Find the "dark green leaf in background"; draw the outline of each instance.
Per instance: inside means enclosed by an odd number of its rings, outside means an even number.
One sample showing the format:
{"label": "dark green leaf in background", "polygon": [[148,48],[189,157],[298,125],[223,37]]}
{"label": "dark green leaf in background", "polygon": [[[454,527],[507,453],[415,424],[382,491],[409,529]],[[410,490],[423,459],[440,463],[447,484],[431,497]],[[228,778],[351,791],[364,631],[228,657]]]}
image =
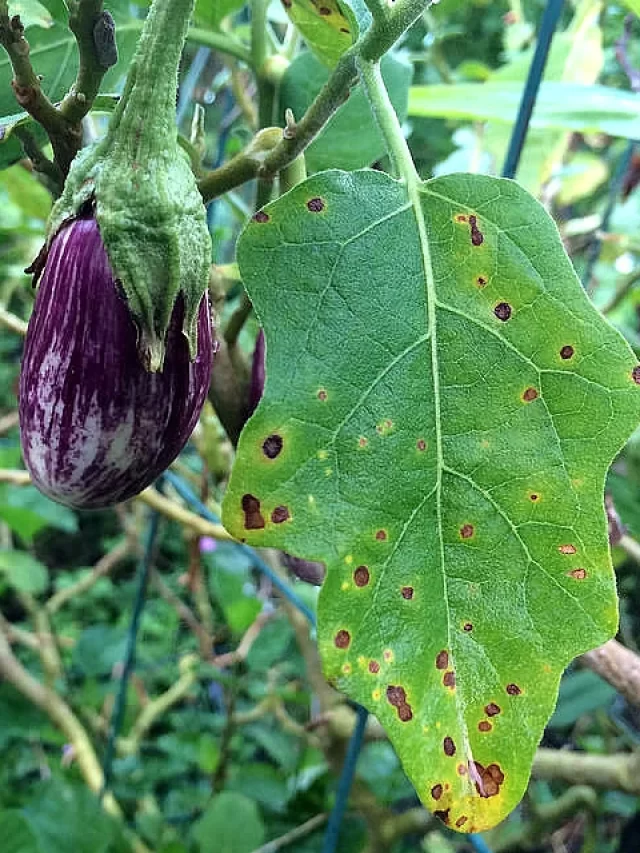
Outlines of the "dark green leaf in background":
{"label": "dark green leaf in background", "polygon": [[[361,87],[357,86],[352,89],[348,99],[327,124],[321,133],[305,150],[305,158],[309,171],[314,172],[333,167],[349,170],[365,167],[371,164],[385,153],[385,144]],[[294,60],[283,77],[280,89],[280,113],[284,114],[285,107],[291,108],[295,117],[302,117],[328,79],[329,73],[325,66],[310,52],[303,52]],[[381,62],[382,74],[394,107],[401,121],[407,117],[408,91],[412,75],[412,65],[388,54]]]}
{"label": "dark green leaf in background", "polygon": [[19,591],[36,595],[44,592],[48,584],[48,574],[45,566],[26,552],[14,550],[0,551],[0,575],[10,586]]}
{"label": "dark green leaf in background", "polygon": [[241,273],[267,338],[266,394],[243,434],[223,509],[226,527],[237,537],[327,564],[327,578],[320,594],[318,639],[326,675],[344,692],[370,709],[381,720],[423,802],[460,831],[480,831],[498,823],[521,800],[540,735],[554,707],[561,672],[575,655],[608,639],[617,629],[617,609],[603,504],[605,470],[640,418],[640,368],[630,348],[593,308],[570,267],[554,224],[540,205],[513,181],[457,174],[427,182],[410,196],[405,185],[380,172],[333,172],[311,178],[272,204],[246,228],[237,248]]}
{"label": "dark green leaf in background", "polygon": [[198,844],[200,853],[250,853],[263,843],[265,831],[262,819],[255,803],[246,796],[233,792],[222,792],[214,798],[202,817],[194,826],[193,835]]}

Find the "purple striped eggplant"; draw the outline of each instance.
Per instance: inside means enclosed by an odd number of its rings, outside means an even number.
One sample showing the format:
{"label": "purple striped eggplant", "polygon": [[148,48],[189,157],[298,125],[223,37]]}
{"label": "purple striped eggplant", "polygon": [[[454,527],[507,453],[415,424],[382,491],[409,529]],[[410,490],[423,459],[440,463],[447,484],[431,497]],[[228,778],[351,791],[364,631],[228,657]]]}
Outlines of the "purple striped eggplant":
{"label": "purple striped eggplant", "polygon": [[19,415],[24,458],[36,487],[56,501],[77,508],[100,508],[128,499],[149,485],[176,458],[194,428],[208,391],[213,359],[212,329],[207,295],[202,298],[197,314],[197,351],[192,361],[183,328],[184,306],[180,296],[175,303],[164,344],[165,352],[162,370],[150,372],[139,357],[137,329],[117,283],[95,218],[86,216],[62,227],[51,243],[27,333],[20,382]]}

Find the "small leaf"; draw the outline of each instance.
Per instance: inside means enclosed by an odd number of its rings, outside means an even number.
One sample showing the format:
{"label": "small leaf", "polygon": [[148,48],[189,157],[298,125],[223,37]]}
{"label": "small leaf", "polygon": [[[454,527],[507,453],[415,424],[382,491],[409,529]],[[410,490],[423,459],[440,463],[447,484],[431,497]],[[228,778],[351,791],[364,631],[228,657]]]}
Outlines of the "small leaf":
{"label": "small leaf", "polygon": [[310,48],[323,63],[330,68],[334,67],[344,52],[354,44],[361,30],[367,26],[370,17],[363,3],[353,0],[349,3],[344,0],[281,0],[290,19],[300,32]]}
{"label": "small leaf", "polygon": [[17,590],[36,595],[45,591],[48,583],[48,573],[46,567],[28,553],[10,550],[0,552],[0,575],[4,576],[8,584]]}
{"label": "small leaf", "polygon": [[199,846],[200,853],[250,853],[263,843],[265,834],[264,826],[259,812],[254,801],[241,794],[232,792],[222,792],[215,797],[193,829],[193,836]]}
{"label": "small leaf", "polygon": [[541,206],[513,181],[474,175],[450,175],[410,189],[381,172],[332,172],[312,177],[269,206],[248,225],[238,244],[238,262],[267,340],[266,393],[240,438],[236,463],[223,504],[224,523],[235,537],[327,564],[327,576],[320,594],[318,640],[326,677],[380,718],[423,802],[459,831],[482,831],[501,821],[523,796],[536,746],[554,706],[561,672],[575,655],[608,639],[617,629],[617,608],[603,503],[605,470],[640,418],[640,365],[625,340],[593,309],[564,253],[556,227]]}

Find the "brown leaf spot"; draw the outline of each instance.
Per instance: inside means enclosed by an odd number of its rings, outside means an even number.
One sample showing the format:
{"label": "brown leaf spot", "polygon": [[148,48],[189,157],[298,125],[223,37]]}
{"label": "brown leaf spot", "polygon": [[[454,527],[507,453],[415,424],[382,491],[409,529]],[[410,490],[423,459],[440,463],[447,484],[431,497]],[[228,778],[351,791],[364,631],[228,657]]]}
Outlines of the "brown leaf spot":
{"label": "brown leaf spot", "polygon": [[[268,214],[264,211],[260,210],[253,215],[252,220],[257,223],[264,223],[269,222],[270,218]],[[288,4],[283,0],[285,6]]]}
{"label": "brown leaf spot", "polygon": [[379,541],[385,541],[387,538],[387,534],[386,530],[382,529],[380,529],[376,531],[375,535],[375,539]]}
{"label": "brown leaf spot", "polygon": [[474,525],[467,523],[461,527],[459,532],[462,539],[468,539],[474,536]]}
{"label": "brown leaf spot", "polygon": [[487,283],[487,279],[485,276],[479,275],[476,279],[476,283],[478,287],[485,287]]}
{"label": "brown leaf spot", "polygon": [[263,452],[266,457],[270,459],[276,458],[280,453],[283,447],[283,437],[277,434],[272,434],[265,439],[262,446]]}
{"label": "brown leaf spot", "polygon": [[485,733],[491,731],[492,727],[492,725],[489,721],[483,720],[478,723],[478,730],[481,732]]}
{"label": "brown leaf spot", "polygon": [[443,685],[448,688],[454,689],[456,684],[456,679],[454,671],[446,671],[443,677]]}
{"label": "brown leaf spot", "polygon": [[387,649],[383,651],[383,657],[386,662],[390,661],[392,657],[392,653],[390,649]]}
{"label": "brown leaf spot", "polygon": [[480,246],[484,240],[484,236],[477,226],[477,219],[475,215],[469,215],[469,223],[471,231],[471,241],[473,246]]}
{"label": "brown leaf spot", "polygon": [[282,0],[282,3],[285,8],[291,8],[292,4],[292,0]]}
{"label": "brown leaf spot", "polygon": [[443,793],[443,786],[440,784],[435,784],[431,789],[431,795],[433,799],[438,800],[440,799]]}
{"label": "brown leaf spot", "polygon": [[466,223],[468,220],[466,215],[464,214],[457,214],[455,218],[456,222],[461,223]]}
{"label": "brown leaf spot", "polygon": [[325,402],[328,398],[327,390],[323,389],[319,389],[317,393],[317,397],[321,402]]}
{"label": "brown leaf spot", "polygon": [[420,439],[416,442],[416,446],[419,451],[425,451],[427,447],[427,443],[424,439]]}
{"label": "brown leaf spot", "polygon": [[457,765],[457,772],[460,776],[464,776],[467,772],[467,768],[465,764],[461,763]]}
{"label": "brown leaf spot", "polygon": [[405,704],[397,708],[398,718],[403,722],[407,722],[411,720],[413,716],[412,710],[408,704]]}
{"label": "brown leaf spot", "polygon": [[632,373],[632,378],[635,383],[640,385],[640,365],[638,365],[633,368]]}
{"label": "brown leaf spot", "polygon": [[573,357],[574,353],[574,349],[571,345],[566,345],[561,348],[560,352],[560,356],[563,360],[567,360]]}
{"label": "brown leaf spot", "polygon": [[446,825],[448,825],[450,821],[449,816],[450,808],[444,810],[435,810],[434,815],[439,819]]}
{"label": "brown leaf spot", "polygon": [[564,555],[572,555],[576,553],[577,549],[573,544],[565,544],[558,547],[559,552]]}
{"label": "brown leaf spot", "polygon": [[407,722],[411,720],[413,716],[411,707],[406,700],[406,693],[403,687],[398,686],[389,685],[385,693],[390,704],[396,707],[398,718],[403,722]]}
{"label": "brown leaf spot", "polygon": [[473,629],[473,624],[469,622],[465,622],[463,626],[463,630],[466,632],[471,632]]}
{"label": "brown leaf spot", "polygon": [[368,444],[368,440],[366,437],[362,436],[358,439],[358,444],[360,448],[365,448]]}
{"label": "brown leaf spot", "polygon": [[359,565],[354,571],[353,576],[355,585],[359,587],[363,587],[367,586],[370,580],[370,573],[368,567],[364,565]]}
{"label": "brown leaf spot", "polygon": [[449,663],[449,656],[447,650],[441,650],[437,655],[435,659],[435,664],[437,669],[442,670],[447,670]]}
{"label": "brown leaf spot", "polygon": [[494,308],[494,313],[497,318],[505,323],[510,318],[512,313],[512,309],[510,303],[502,302],[497,304]]}
{"label": "brown leaf spot", "polygon": [[490,717],[495,716],[501,713],[501,708],[495,703],[491,702],[485,706],[484,710],[486,715]]}
{"label": "brown leaf spot", "polygon": [[511,683],[506,686],[506,691],[508,695],[515,696],[519,695],[523,692],[520,687],[514,683]]}
{"label": "brown leaf spot", "polygon": [[380,669],[380,665],[377,661],[373,660],[371,660],[368,665],[369,672],[373,674],[377,674],[378,673]]}
{"label": "brown leaf spot", "polygon": [[448,736],[443,739],[443,748],[445,755],[450,757],[454,755],[456,751],[455,743],[451,737]]}
{"label": "brown leaf spot", "polygon": [[342,27],[340,28],[340,32],[346,34],[350,34],[350,30],[348,28]]}
{"label": "brown leaf spot", "polygon": [[282,505],[275,507],[271,514],[271,519],[273,523],[278,524],[282,523],[286,521],[290,518],[290,514],[287,506]]}
{"label": "brown leaf spot", "polygon": [[538,392],[534,387],[529,387],[523,392],[522,399],[526,402],[530,402],[534,400],[538,397]]}
{"label": "brown leaf spot", "polygon": [[319,14],[325,16],[331,15],[331,9],[330,9],[326,7],[320,7],[318,10]]}
{"label": "brown leaf spot", "polygon": [[587,574],[586,570],[583,568],[575,568],[567,574],[577,580],[583,580],[586,578]]}
{"label": "brown leaf spot", "polygon": [[349,632],[347,630],[341,629],[336,633],[334,640],[335,646],[340,649],[346,649],[349,647],[351,639]]}
{"label": "brown leaf spot", "polygon": [[388,685],[386,692],[387,698],[390,704],[396,707],[398,707],[406,703],[406,692],[402,686]]}
{"label": "brown leaf spot", "polygon": [[473,774],[476,789],[481,798],[489,798],[498,794],[501,785],[504,781],[504,776],[498,764],[493,763],[486,767],[476,761],[472,762],[475,773]]}
{"label": "brown leaf spot", "polygon": [[265,527],[265,522],[263,517],[260,512],[260,501],[254,496],[250,494],[245,494],[242,498],[241,503],[245,518],[244,527],[248,530],[261,529]]}
{"label": "brown leaf spot", "polygon": [[407,600],[412,600],[414,593],[414,589],[410,586],[404,586],[401,591],[402,597]]}
{"label": "brown leaf spot", "polygon": [[311,198],[307,203],[307,208],[310,212],[314,212],[314,213],[323,211],[325,206],[323,199],[319,197]]}
{"label": "brown leaf spot", "polygon": [[456,821],[455,823],[456,827],[460,828],[461,827],[467,822],[468,818],[467,816],[463,815],[461,815]]}

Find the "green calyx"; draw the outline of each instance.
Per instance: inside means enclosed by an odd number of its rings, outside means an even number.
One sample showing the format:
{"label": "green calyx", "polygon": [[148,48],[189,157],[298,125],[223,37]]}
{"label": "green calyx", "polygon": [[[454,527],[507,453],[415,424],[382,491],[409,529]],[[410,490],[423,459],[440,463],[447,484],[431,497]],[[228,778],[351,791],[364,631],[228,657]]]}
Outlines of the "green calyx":
{"label": "green calyx", "polygon": [[145,24],[121,100],[104,138],[80,152],[74,161],[61,196],[51,214],[48,233],[49,243],[64,223],[76,217],[91,203],[115,275],[121,284],[131,314],[139,331],[138,352],[147,370],[162,370],[166,333],[177,298],[181,293],[184,303],[183,331],[188,339],[192,359],[197,352],[197,313],[207,287],[211,256],[211,243],[206,220],[206,213],[188,158],[177,142],[175,101],[178,67],[194,0],[154,0]]}

